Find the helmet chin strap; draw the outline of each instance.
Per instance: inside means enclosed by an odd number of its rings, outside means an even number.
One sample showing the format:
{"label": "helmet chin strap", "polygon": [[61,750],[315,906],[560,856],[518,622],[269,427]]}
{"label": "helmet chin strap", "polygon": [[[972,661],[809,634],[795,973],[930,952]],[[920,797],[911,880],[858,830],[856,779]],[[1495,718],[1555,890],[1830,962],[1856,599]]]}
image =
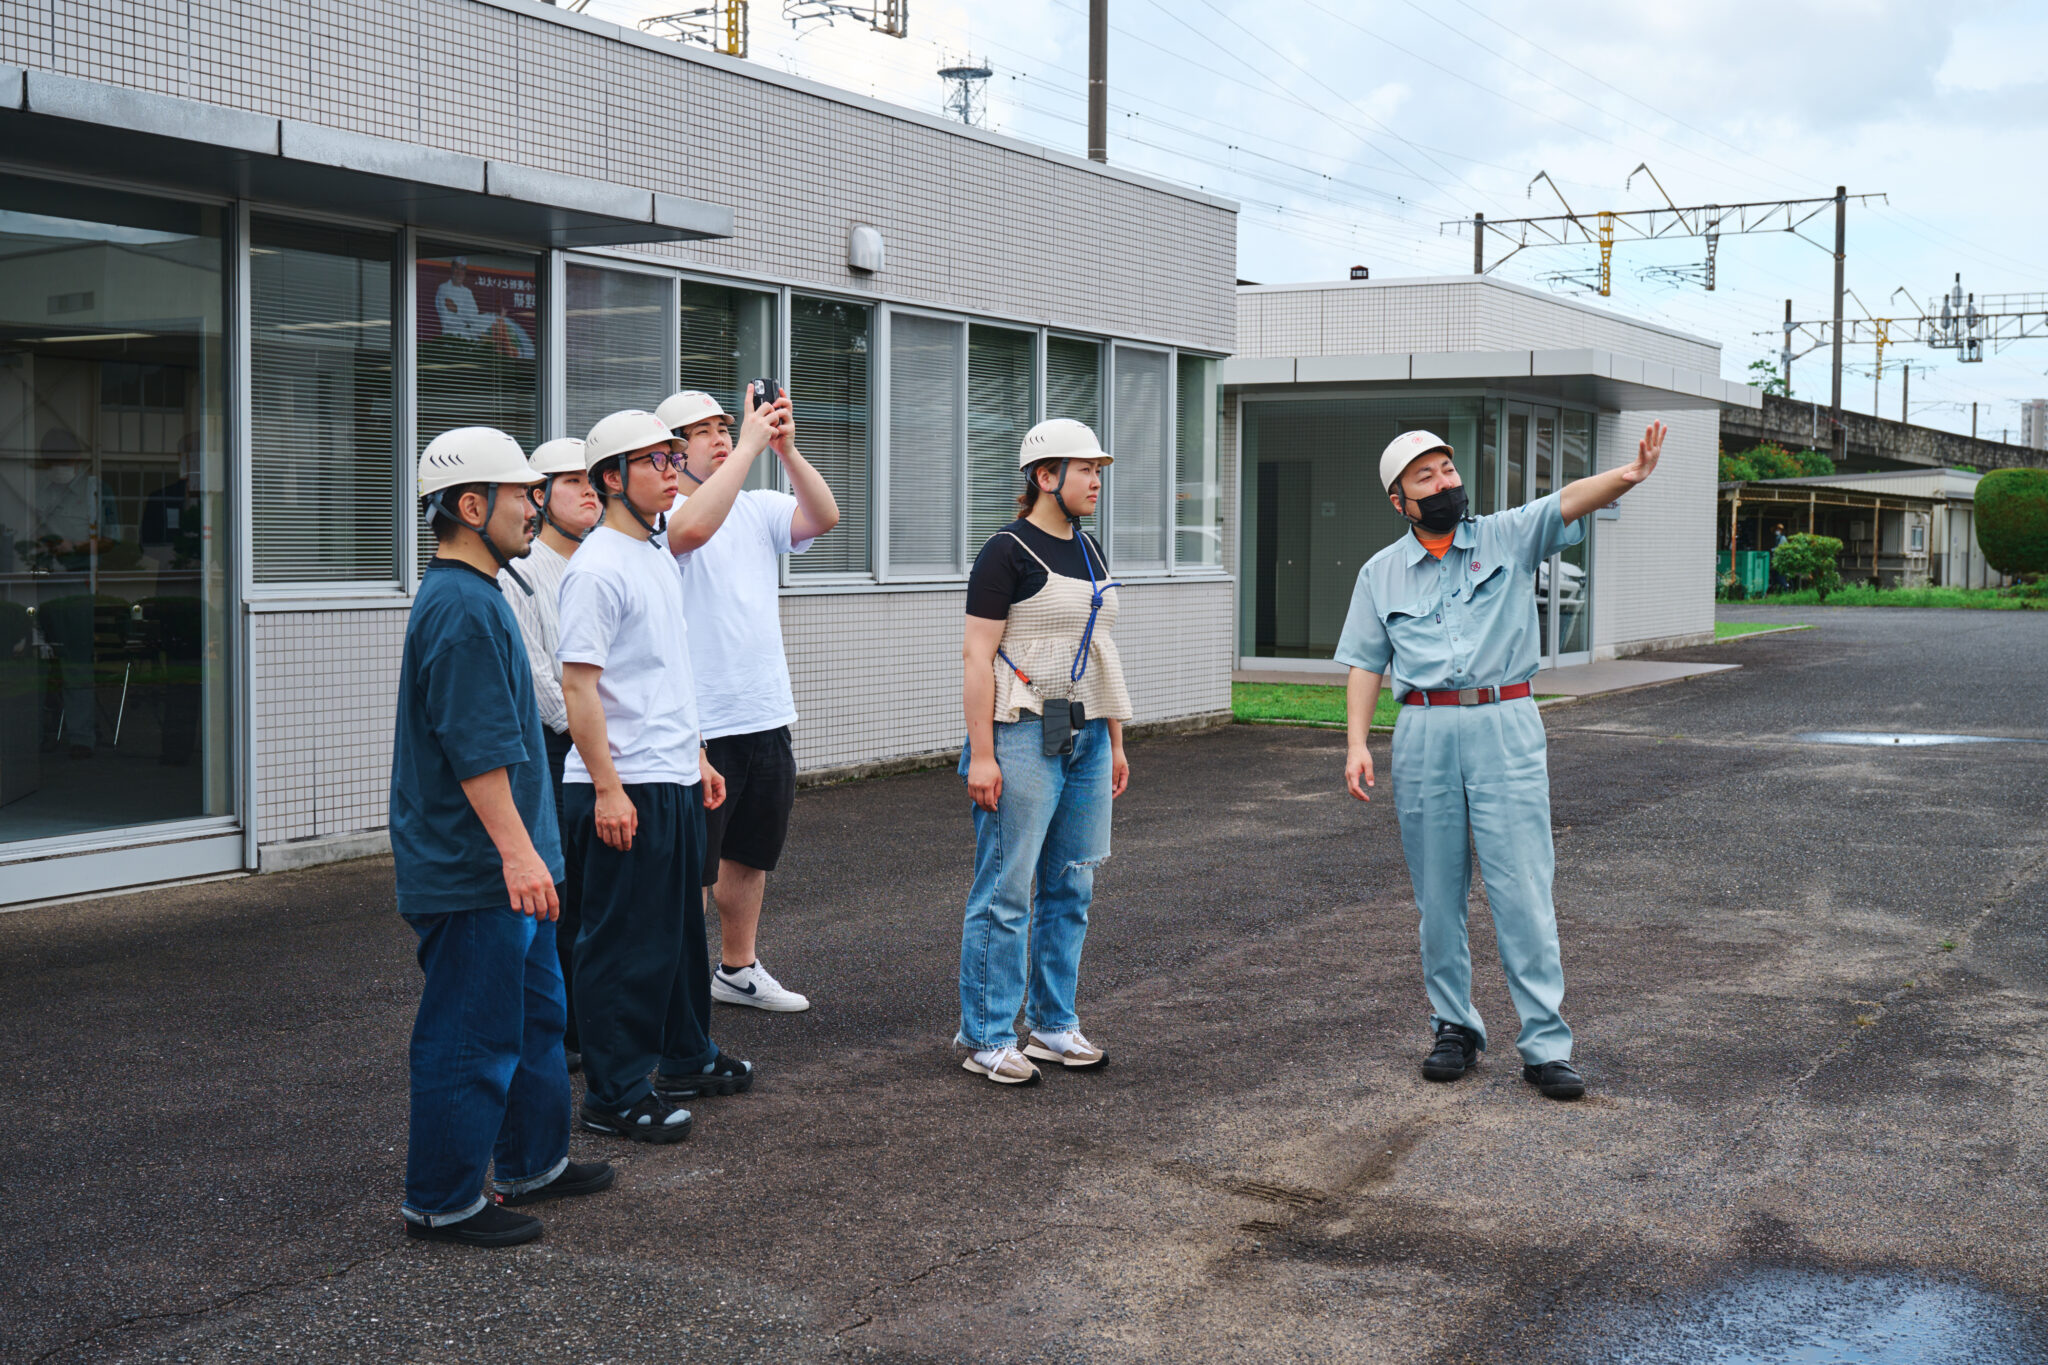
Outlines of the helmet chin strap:
{"label": "helmet chin strap", "polygon": [[619,465],[621,476],[620,498],[629,514],[647,533],[650,542],[658,538],[666,528],[667,511],[657,513],[652,524],[637,511],[630,497],[630,470],[634,461],[629,458],[621,458]]}
{"label": "helmet chin strap", "polygon": [[487,484],[485,518],[482,526],[471,526],[444,502],[442,489],[430,495],[428,506],[432,516],[447,518],[478,536],[502,571],[508,574],[529,597],[533,596],[533,590],[512,566],[510,558],[504,554],[487,529],[494,515],[498,492],[498,484]]}
{"label": "helmet chin strap", "polygon": [[555,477],[551,474],[543,481],[538,510],[546,524],[574,543],[580,544],[588,533],[578,533],[570,531],[553,517],[550,508]]}
{"label": "helmet chin strap", "polygon": [[1071,464],[1071,459],[1062,459],[1060,466],[1059,477],[1051,493],[1056,504],[1072,525],[1078,527],[1081,518],[1068,507],[1063,498],[1063,490]]}

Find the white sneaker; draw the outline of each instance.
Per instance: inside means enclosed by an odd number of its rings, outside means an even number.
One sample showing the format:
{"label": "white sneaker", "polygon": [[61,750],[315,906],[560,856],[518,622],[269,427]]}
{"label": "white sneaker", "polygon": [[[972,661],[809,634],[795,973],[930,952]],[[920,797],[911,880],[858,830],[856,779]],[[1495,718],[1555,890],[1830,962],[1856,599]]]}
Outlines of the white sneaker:
{"label": "white sneaker", "polygon": [[734,973],[721,965],[714,970],[710,989],[714,1001],[757,1008],[773,1012],[803,1012],[811,1006],[806,996],[785,988],[757,962]]}
{"label": "white sneaker", "polygon": [[999,1084],[1028,1085],[1037,1083],[1040,1078],[1039,1070],[1012,1045],[974,1052],[963,1060],[963,1068]]}
{"label": "white sneaker", "polygon": [[1061,1032],[1049,1033],[1032,1030],[1023,1051],[1026,1056],[1043,1061],[1059,1063],[1067,1069],[1085,1070],[1099,1068],[1106,1064],[1106,1054],[1087,1039],[1078,1028]]}

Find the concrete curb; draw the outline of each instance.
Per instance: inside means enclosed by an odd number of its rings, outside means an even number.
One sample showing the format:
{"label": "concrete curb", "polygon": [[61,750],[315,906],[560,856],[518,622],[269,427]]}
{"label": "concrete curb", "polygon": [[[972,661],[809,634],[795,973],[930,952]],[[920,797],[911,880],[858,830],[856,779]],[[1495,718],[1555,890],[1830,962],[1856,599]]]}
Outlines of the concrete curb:
{"label": "concrete curb", "polygon": [[1716,638],[1712,643],[1719,645],[1782,633],[1817,629],[1814,625],[1807,623],[1799,623],[1746,632],[1736,635]]}

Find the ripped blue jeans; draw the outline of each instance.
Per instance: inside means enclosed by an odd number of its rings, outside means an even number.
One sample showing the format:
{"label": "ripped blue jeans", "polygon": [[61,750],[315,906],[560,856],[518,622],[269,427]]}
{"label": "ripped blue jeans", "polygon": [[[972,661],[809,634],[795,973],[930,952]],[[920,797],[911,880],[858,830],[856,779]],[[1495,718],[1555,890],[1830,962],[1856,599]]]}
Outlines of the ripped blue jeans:
{"label": "ripped blue jeans", "polygon": [[[995,749],[1003,783],[996,813],[972,806],[976,837],[975,874],[964,917],[960,979],[961,1023],[955,1042],[978,1050],[1015,1044],[1018,1009],[1025,1004],[1027,1026],[1042,1033],[1076,1028],[1075,993],[1093,888],[1094,870],[1110,853],[1112,751],[1105,719],[1090,720],[1075,736],[1071,755],[1044,756],[1039,716],[1027,712],[1018,722],[995,724]],[[964,744],[958,772],[965,783],[971,758]]]}

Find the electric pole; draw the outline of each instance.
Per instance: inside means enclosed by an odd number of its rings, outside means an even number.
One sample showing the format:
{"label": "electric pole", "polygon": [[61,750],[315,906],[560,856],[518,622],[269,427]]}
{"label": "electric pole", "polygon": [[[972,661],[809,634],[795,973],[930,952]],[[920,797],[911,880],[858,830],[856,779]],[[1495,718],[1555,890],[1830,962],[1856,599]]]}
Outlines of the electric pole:
{"label": "electric pole", "polygon": [[1838,183],[1835,187],[1835,375],[1829,396],[1829,416],[1835,425],[1835,468],[1846,464],[1849,457],[1849,432],[1841,424],[1841,294],[1843,290],[1841,271],[1849,246],[1849,187]]}
{"label": "electric pole", "polygon": [[1785,395],[1789,399],[1792,393],[1791,368],[1793,358],[1790,344],[1793,330],[1793,318],[1792,313],[1793,301],[1789,297],[1786,301],[1785,318],[1785,337],[1781,354]]}
{"label": "electric pole", "polygon": [[1108,0],[1090,0],[1089,15],[1088,158],[1107,163],[1107,66]]}
{"label": "electric pole", "polygon": [[1978,403],[1973,401],[1971,405],[1971,436],[1973,440],[1977,438],[1978,434]]}
{"label": "electric pole", "polygon": [[1908,424],[1910,420],[1910,381],[1911,363],[1902,366],[1902,389],[1901,424]]}
{"label": "electric pole", "polygon": [[1476,212],[1474,218],[1474,261],[1473,274],[1482,276],[1485,272],[1484,255],[1485,216],[1483,212]]}

